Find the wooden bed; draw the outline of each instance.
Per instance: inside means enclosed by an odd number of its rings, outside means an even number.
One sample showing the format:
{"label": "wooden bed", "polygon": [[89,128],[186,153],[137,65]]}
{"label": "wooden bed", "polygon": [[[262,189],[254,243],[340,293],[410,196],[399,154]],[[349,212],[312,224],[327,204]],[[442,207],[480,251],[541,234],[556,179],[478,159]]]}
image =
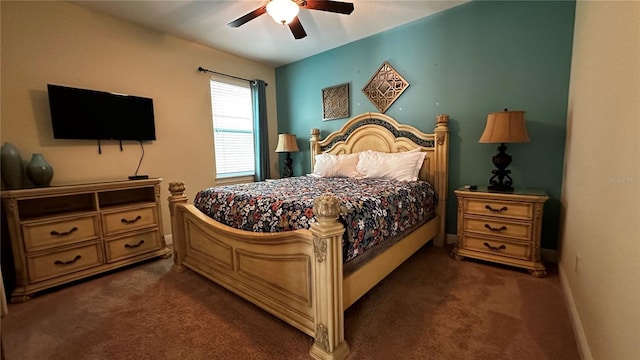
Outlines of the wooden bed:
{"label": "wooden bed", "polygon": [[170,195],[169,202],[174,250],[174,270],[183,271],[188,268],[214,281],[297,328],[315,338],[309,354],[316,359],[343,359],[348,355],[349,348],[344,338],[344,311],[428,241],[433,240],[438,247],[444,245],[448,165],[448,115],[437,115],[435,133],[426,134],[411,126],[400,124],[389,116],[378,113],[363,113],[350,120],[339,130],[320,140],[318,129],[312,129],[310,142],[312,169],[314,164],[315,155],[324,152],[335,154],[348,154],[370,149],[387,152],[400,152],[419,148],[427,153],[419,178],[430,181],[436,190],[438,201],[435,218],[410,233],[347,276],[343,276],[342,236],[345,229],[337,220],[340,212],[339,199],[325,194],[315,199],[313,211],[317,221],[309,229],[275,233],[261,233],[238,230],[215,221],[188,203],[183,182],[173,182],[169,184]]}

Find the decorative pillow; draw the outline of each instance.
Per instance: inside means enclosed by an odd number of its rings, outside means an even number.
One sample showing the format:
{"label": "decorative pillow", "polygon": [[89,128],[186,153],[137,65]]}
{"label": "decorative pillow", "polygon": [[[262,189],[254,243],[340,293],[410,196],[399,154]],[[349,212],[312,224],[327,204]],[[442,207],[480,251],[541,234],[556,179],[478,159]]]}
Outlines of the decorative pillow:
{"label": "decorative pillow", "polygon": [[400,181],[417,181],[420,169],[425,159],[426,153],[417,149],[411,151],[395,153],[387,153],[372,151],[368,151],[360,153],[359,160],[356,169],[363,177],[370,178],[381,178]]}
{"label": "decorative pillow", "polygon": [[316,155],[315,160],[314,172],[310,175],[318,177],[359,177],[356,167],[358,163],[359,153],[339,155],[335,155],[327,153]]}

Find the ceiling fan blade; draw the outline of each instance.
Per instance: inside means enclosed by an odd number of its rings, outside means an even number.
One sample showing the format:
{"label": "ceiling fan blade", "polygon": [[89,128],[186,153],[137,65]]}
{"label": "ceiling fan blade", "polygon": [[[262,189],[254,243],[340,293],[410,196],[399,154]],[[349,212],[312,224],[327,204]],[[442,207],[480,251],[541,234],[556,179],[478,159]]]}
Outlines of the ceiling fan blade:
{"label": "ceiling fan blade", "polygon": [[298,17],[296,16],[288,25],[295,39],[301,39],[307,36],[307,35]]}
{"label": "ceiling fan blade", "polygon": [[266,5],[264,5],[245,15],[227,24],[228,26],[233,27],[238,27],[248,22],[265,13],[266,13]]}
{"label": "ceiling fan blade", "polygon": [[308,9],[325,11],[344,14],[351,14],[354,9],[353,3],[334,1],[319,1],[307,0],[303,2],[302,6]]}

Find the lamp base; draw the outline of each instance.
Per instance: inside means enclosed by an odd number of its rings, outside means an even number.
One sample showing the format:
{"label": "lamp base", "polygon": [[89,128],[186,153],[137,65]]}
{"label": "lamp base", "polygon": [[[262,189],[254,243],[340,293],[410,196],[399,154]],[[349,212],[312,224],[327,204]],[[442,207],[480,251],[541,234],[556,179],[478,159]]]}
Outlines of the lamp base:
{"label": "lamp base", "polygon": [[492,171],[493,176],[490,179],[488,189],[492,191],[505,192],[510,192],[514,191],[513,185],[513,181],[509,175],[511,171],[506,169],[512,160],[512,157],[506,153],[506,147],[503,142],[498,148],[499,153],[492,157],[493,164],[498,168]]}
{"label": "lamp base", "polygon": [[514,190],[514,188],[510,186],[506,185],[492,185],[488,186],[488,188],[489,191],[503,192],[513,192]]}
{"label": "lamp base", "polygon": [[293,176],[292,167],[292,158],[290,157],[290,153],[286,152],[286,157],[284,161],[284,166],[285,164],[284,171],[282,177],[291,177]]}

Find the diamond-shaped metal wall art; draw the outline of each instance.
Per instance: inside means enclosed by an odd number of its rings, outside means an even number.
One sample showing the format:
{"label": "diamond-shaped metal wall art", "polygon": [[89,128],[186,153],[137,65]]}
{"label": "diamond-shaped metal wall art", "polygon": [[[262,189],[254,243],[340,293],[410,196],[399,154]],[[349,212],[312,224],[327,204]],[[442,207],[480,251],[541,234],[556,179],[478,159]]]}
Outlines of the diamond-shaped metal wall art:
{"label": "diamond-shaped metal wall art", "polygon": [[393,104],[406,89],[410,85],[386,60],[372,77],[362,90],[370,100],[378,109],[381,113],[385,113],[388,108]]}

